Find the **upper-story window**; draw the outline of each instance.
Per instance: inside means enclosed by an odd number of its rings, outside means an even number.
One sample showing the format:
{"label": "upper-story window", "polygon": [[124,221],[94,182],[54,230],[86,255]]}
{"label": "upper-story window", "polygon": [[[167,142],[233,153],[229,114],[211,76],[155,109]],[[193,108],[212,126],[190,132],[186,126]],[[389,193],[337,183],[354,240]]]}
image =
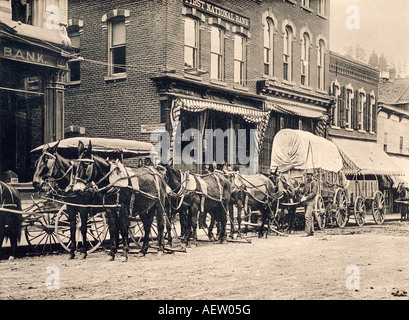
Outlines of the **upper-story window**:
{"label": "upper-story window", "polygon": [[347,86],[346,88],[345,114],[345,118],[346,122],[345,127],[349,129],[352,129],[352,105],[354,97],[354,92],[352,86]]}
{"label": "upper-story window", "polygon": [[366,101],[366,94],[364,90],[362,89],[358,91],[359,96],[357,97],[358,99],[358,103],[357,108],[358,106],[358,130],[363,131],[364,129],[364,117],[365,115],[364,108]]}
{"label": "upper-story window", "polygon": [[310,54],[310,38],[308,34],[309,33],[304,33],[302,38],[301,53],[301,84],[307,86],[309,85],[309,74]]}
{"label": "upper-story window", "polygon": [[284,41],[283,62],[283,76],[284,80],[292,81],[292,51],[293,35],[293,31],[291,27],[290,26],[286,26],[284,34]]}
{"label": "upper-story window", "polygon": [[111,75],[117,74],[126,73],[126,33],[125,16],[120,16],[112,19],[108,22],[108,35],[109,33],[108,42],[109,51],[108,66],[109,64],[108,74]]}
{"label": "upper-story window", "polygon": [[372,91],[369,96],[370,97],[369,108],[369,129],[368,127],[369,132],[373,133],[374,131],[374,123],[376,114],[376,110],[374,110],[376,105],[376,100],[374,91]]}
{"label": "upper-story window", "polygon": [[198,25],[198,21],[192,18],[186,17],[185,20],[185,29],[184,52],[184,64],[185,68],[198,68],[199,57],[198,54],[198,40],[199,36]]}
{"label": "upper-story window", "polygon": [[68,0],[12,0],[11,3],[12,20],[42,28],[53,29],[60,29],[61,26],[66,26],[67,22]]}
{"label": "upper-story window", "polygon": [[224,80],[224,30],[220,28],[215,26],[211,26],[211,78],[222,81]]}
{"label": "upper-story window", "polygon": [[234,83],[244,86],[246,85],[246,42],[247,42],[245,37],[241,35],[236,33],[234,36]]}
{"label": "upper-story window", "polygon": [[326,0],[318,0],[318,13],[325,16],[327,13],[327,7]]}
{"label": "upper-story window", "polygon": [[331,87],[331,93],[334,97],[335,102],[333,110],[332,125],[335,126],[339,126],[340,118],[340,112],[342,100],[340,84],[339,85],[338,81],[333,81]]}
{"label": "upper-story window", "polygon": [[321,38],[318,43],[318,53],[317,57],[318,77],[318,87],[320,90],[324,90],[325,86],[325,44],[323,40]]}
{"label": "upper-story window", "polygon": [[301,0],[301,5],[303,5],[305,7],[309,8],[310,6],[310,0]]}
{"label": "upper-story window", "polygon": [[265,19],[264,24],[264,74],[268,76],[272,76],[274,72],[273,70],[274,46],[274,32],[273,23],[271,19]]}
{"label": "upper-story window", "polygon": [[15,21],[19,21],[25,24],[32,24],[32,19],[31,21],[32,15],[31,4],[26,0],[13,0],[12,3],[12,20]]}

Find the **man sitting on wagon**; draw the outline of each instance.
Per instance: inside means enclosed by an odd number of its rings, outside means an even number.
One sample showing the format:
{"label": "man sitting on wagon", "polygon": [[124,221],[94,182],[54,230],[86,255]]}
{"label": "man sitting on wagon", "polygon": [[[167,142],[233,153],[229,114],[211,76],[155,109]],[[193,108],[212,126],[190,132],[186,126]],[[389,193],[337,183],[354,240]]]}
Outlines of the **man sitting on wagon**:
{"label": "man sitting on wagon", "polygon": [[313,216],[312,218],[315,197],[318,192],[318,187],[317,183],[314,178],[313,170],[308,170],[306,173],[306,181],[304,189],[304,195],[301,200],[305,205],[305,231],[307,234],[307,236],[314,236],[314,231]]}

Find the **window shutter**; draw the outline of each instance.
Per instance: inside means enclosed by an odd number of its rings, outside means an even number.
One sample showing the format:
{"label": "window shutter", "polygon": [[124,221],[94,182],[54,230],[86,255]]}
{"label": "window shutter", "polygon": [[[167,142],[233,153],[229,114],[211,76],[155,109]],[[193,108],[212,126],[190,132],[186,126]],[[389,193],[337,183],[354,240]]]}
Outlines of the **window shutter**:
{"label": "window shutter", "polygon": [[346,88],[344,87],[342,87],[341,94],[341,96],[339,108],[340,115],[339,119],[341,127],[344,128],[346,127],[346,114],[345,110],[346,106]]}

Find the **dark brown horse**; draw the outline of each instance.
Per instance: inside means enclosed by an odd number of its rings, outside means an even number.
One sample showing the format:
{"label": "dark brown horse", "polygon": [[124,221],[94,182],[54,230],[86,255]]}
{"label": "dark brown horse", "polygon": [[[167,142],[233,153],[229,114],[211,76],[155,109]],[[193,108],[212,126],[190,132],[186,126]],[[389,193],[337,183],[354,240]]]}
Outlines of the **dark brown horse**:
{"label": "dark brown horse", "polygon": [[[239,190],[238,196],[242,197],[240,202],[243,210],[238,210],[238,215],[242,216],[240,212],[244,211],[247,216],[250,215],[250,211],[259,211],[261,214],[261,227],[259,230],[259,237],[263,236],[265,223],[266,224],[270,225],[270,220],[275,216],[277,201],[281,194],[281,190],[279,190],[278,184],[273,183],[273,181],[263,174],[243,175],[236,172],[234,179],[234,186]],[[241,217],[238,216],[238,221],[241,221]]]}
{"label": "dark brown horse", "polygon": [[[9,259],[14,259],[17,255],[17,247],[21,237],[22,225],[23,218],[21,214],[10,212],[0,211],[0,250],[1,250],[4,239],[10,239],[11,250],[11,254]],[[21,202],[21,198],[19,192],[13,187],[9,185],[4,182],[0,181],[0,208],[10,209],[20,211],[22,210]]]}
{"label": "dark brown horse", "polygon": [[398,201],[403,201],[399,203],[399,210],[401,214],[401,221],[409,220],[409,188],[406,188],[403,184],[399,184],[397,191],[398,195]]}
{"label": "dark brown horse", "polygon": [[[202,175],[194,174],[174,169],[171,165],[166,165],[166,170],[167,182],[170,188],[178,193],[179,201],[183,201],[182,205],[187,215],[186,219],[185,234],[185,242],[189,244],[191,235],[193,242],[197,242],[197,230],[199,214],[204,217],[208,212],[214,221],[218,222],[220,227],[219,234],[219,241],[224,242],[226,238],[226,228],[231,192],[231,186],[230,181],[226,178],[222,172],[215,172]],[[209,227],[209,238],[213,237],[211,229]]]}
{"label": "dark brown horse", "polygon": [[81,226],[80,230],[82,235],[83,245],[80,249],[80,258],[85,259],[87,255],[87,243],[86,239],[87,229],[87,221],[89,214],[89,209],[82,207],[76,206],[76,204],[87,204],[92,203],[92,195],[89,193],[73,193],[70,189],[73,174],[75,170],[75,166],[73,162],[61,156],[58,152],[59,142],[51,147],[45,146],[41,155],[37,161],[33,178],[33,186],[38,191],[51,188],[51,192],[56,196],[61,198],[65,202],[73,205],[67,205],[66,211],[68,215],[68,219],[70,226],[70,259],[75,258],[76,244],[76,233],[77,213],[79,213],[81,222]]}
{"label": "dark brown horse", "polygon": [[[164,248],[164,241],[163,237],[166,195],[166,186],[161,174],[154,167],[146,167],[134,169],[127,168],[118,162],[111,162],[98,156],[92,154],[92,145],[91,141],[87,150],[81,154],[76,175],[74,179],[74,190],[83,190],[93,189],[103,199],[105,203],[118,203],[120,206],[118,216],[114,210],[107,210],[110,232],[111,250],[109,255],[113,261],[117,251],[119,236],[120,232],[123,242],[123,259],[127,259],[129,249],[128,240],[129,217],[131,213],[134,216],[139,215],[143,223],[144,229],[144,234],[143,245],[140,253],[145,255],[149,247],[150,233],[153,220],[156,216],[157,224],[159,248],[159,252],[163,252]],[[132,195],[134,196],[133,207],[130,208]]]}

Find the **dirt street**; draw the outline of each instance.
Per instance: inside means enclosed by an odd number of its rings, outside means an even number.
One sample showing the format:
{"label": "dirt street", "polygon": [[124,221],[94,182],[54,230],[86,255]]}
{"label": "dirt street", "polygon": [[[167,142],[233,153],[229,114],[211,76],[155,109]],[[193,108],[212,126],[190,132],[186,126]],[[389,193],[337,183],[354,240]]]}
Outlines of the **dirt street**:
{"label": "dirt street", "polygon": [[370,222],[360,229],[352,223],[344,229],[332,228],[316,232],[315,237],[304,237],[302,230],[288,236],[270,236],[266,239],[251,237],[251,243],[235,243],[219,244],[200,241],[196,247],[188,248],[186,253],[178,252],[159,256],[153,249],[146,257],[138,257],[134,254],[130,255],[128,262],[122,262],[118,259],[108,263],[105,251],[98,251],[89,255],[86,260],[68,260],[68,254],[57,254],[17,259],[13,261],[0,261],[0,300],[19,299],[85,299],[196,300],[209,299],[213,300],[284,299],[408,299],[406,292],[409,288],[409,223],[392,220],[380,227]]}

